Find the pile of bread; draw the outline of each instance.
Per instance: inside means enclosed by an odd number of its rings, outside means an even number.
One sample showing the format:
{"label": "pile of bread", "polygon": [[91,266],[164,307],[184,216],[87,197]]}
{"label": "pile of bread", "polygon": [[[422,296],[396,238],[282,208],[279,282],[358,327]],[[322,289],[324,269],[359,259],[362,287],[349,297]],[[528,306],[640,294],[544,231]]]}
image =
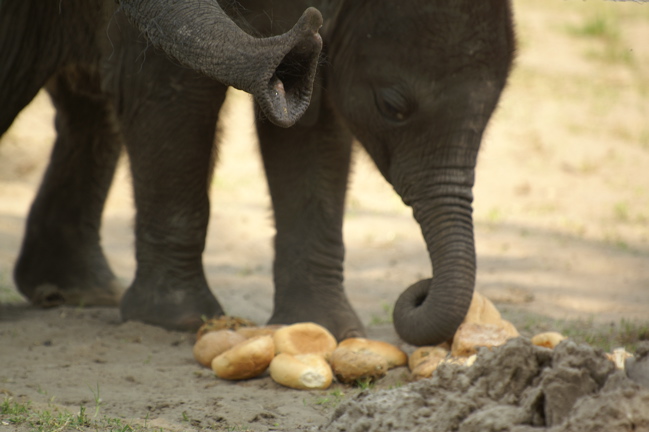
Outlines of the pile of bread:
{"label": "pile of bread", "polygon": [[[504,319],[491,301],[479,293],[475,291],[470,307],[464,320],[456,332],[452,341],[436,346],[426,346],[418,348],[410,354],[408,363],[411,373],[411,378],[415,380],[430,377],[436,368],[443,363],[450,363],[470,366],[475,360],[478,349],[482,347],[493,347],[502,345],[509,339],[521,336],[512,323]],[[558,332],[546,332],[534,336],[531,340],[533,344],[549,348],[553,348],[566,338]]]}
{"label": "pile of bread", "polygon": [[273,380],[282,385],[298,389],[326,389],[331,385],[334,375],[340,382],[351,383],[361,380],[373,380],[384,376],[389,368],[405,365],[407,361],[407,355],[397,347],[388,343],[360,338],[346,339],[339,344],[328,330],[316,323],[300,323],[287,326],[243,327],[233,330],[227,329],[207,332],[201,335],[194,346],[194,356],[200,364],[211,367],[217,376],[224,379],[237,380],[253,378],[263,373],[268,369]]}
{"label": "pile of bread", "polygon": [[[505,320],[490,301],[476,292],[465,320],[456,333],[452,342],[432,347],[420,347],[409,355],[396,346],[382,341],[359,338],[346,339],[339,343],[327,329],[315,323],[301,323],[285,326],[273,326],[255,327],[244,321],[226,317],[209,321],[199,330],[193,351],[195,359],[201,364],[212,369],[218,377],[230,380],[241,380],[256,377],[268,370],[273,380],[282,385],[297,389],[327,389],[335,378],[342,383],[353,383],[372,381],[382,377],[392,368],[408,365],[414,380],[429,377],[441,363],[449,362],[467,365],[471,364],[479,347],[491,347],[504,344],[509,338],[518,337],[519,333],[512,324]],[[564,338],[558,333],[545,333],[532,338],[533,343],[552,348]]]}

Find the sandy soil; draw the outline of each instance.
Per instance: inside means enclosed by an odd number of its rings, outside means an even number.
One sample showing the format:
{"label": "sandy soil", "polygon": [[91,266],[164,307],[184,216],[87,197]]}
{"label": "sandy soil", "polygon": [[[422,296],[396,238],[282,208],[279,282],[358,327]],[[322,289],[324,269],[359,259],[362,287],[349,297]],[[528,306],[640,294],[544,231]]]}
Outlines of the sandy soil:
{"label": "sandy soil", "polygon": [[[516,0],[520,54],[510,84],[486,134],[477,172],[475,215],[479,272],[477,289],[493,299],[506,316],[522,330],[551,327],[556,319],[597,323],[646,322],[649,299],[649,108],[649,45],[649,5],[630,2],[579,2]],[[53,111],[46,96],[42,94],[22,113],[0,144],[0,392],[42,406],[55,405],[74,411],[83,405],[100,417],[123,418],[169,429],[268,430],[294,430],[324,424],[339,401],[359,391],[335,385],[344,393],[287,391],[265,377],[241,383],[224,383],[194,363],[190,352],[194,337],[134,323],[121,323],[116,309],[69,309],[37,310],[28,306],[16,291],[10,273],[20,245],[25,219],[51,149]],[[227,129],[212,192],[212,214],[205,263],[209,281],[227,312],[263,323],[271,314],[272,213],[252,131],[249,98],[234,92],[230,100],[231,129]],[[405,286],[431,273],[425,246],[412,216],[359,148],[349,194],[345,230],[347,249],[346,284],[350,298],[373,337],[399,343],[389,322],[389,309]],[[132,224],[133,214],[128,171],[124,160],[108,202],[102,236],[112,266],[127,285],[134,272]],[[406,371],[397,369],[376,387],[384,389],[407,380]]]}

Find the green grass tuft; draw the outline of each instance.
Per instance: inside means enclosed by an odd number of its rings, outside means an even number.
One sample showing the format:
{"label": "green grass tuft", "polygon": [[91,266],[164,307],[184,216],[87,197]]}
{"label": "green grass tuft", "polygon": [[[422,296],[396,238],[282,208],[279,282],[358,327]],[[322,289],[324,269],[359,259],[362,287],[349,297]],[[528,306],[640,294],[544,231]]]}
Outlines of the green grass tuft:
{"label": "green grass tuft", "polygon": [[25,426],[36,432],[81,431],[93,430],[111,432],[166,432],[161,428],[152,428],[126,422],[122,419],[112,418],[92,419],[87,415],[85,406],[81,406],[78,413],[74,414],[57,407],[51,407],[42,410],[34,409],[29,402],[24,403],[18,402],[10,397],[5,397],[0,406],[0,426]]}
{"label": "green grass tuft", "polygon": [[610,353],[614,348],[623,347],[628,351],[632,353],[636,351],[638,343],[645,341],[649,341],[649,323],[641,323],[622,319],[619,323],[601,324],[597,325],[589,321],[566,322],[561,329],[561,333],[577,342],[582,342],[602,349]]}
{"label": "green grass tuft", "polygon": [[387,324],[393,324],[393,317],[394,305],[386,301],[382,301],[381,304],[382,314],[372,314],[371,319],[369,325],[371,326],[375,326]]}

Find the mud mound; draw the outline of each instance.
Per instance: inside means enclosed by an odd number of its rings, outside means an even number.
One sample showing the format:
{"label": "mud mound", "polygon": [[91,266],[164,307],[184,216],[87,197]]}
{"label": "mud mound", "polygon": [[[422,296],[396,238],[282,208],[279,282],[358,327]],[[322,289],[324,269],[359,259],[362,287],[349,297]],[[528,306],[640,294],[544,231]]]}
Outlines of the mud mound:
{"label": "mud mound", "polygon": [[320,427],[318,431],[452,431],[471,432],[510,431],[521,432],[544,431],[649,431],[649,390],[630,380],[623,371],[618,371],[602,352],[587,345],[578,345],[571,341],[563,342],[554,351],[534,346],[528,341],[519,337],[492,351],[482,349],[474,365],[470,368],[447,364],[440,366],[433,378],[410,384],[401,388],[373,393],[362,393],[349,403],[338,408],[328,425]]}

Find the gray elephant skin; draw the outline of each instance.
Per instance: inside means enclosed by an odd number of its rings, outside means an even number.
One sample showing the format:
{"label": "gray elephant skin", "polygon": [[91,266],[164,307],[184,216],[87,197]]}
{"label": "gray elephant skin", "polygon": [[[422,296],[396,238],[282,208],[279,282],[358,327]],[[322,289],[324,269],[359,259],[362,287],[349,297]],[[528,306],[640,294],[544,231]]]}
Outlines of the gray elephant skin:
{"label": "gray elephant skin", "polygon": [[200,316],[223,312],[208,288],[201,262],[209,210],[207,182],[212,166],[212,150],[218,113],[228,85],[253,93],[266,118],[283,127],[292,125],[308,107],[322,43],[318,30],[322,24],[322,15],[315,9],[306,10],[287,33],[263,40],[243,32],[214,0],[68,0],[0,0],[0,135],[4,133],[17,115],[44,86],[48,90],[56,109],[57,137],[49,165],[29,214],[23,245],[13,274],[18,288],[32,303],[42,306],[69,305],[119,305],[123,290],[109,267],[100,245],[99,230],[104,204],[122,146],[126,147],[132,166],[137,216],[135,222],[137,274],[121,303],[124,319],[137,319],[170,328],[194,328],[200,323]]}
{"label": "gray elephant skin", "polygon": [[[365,333],[344,292],[342,223],[353,138],[360,140],[382,174],[413,212],[428,248],[434,276],[411,285],[396,302],[393,319],[400,338],[415,345],[434,344],[450,339],[466,314],[475,284],[476,264],[472,215],[472,190],[476,160],[483,133],[505,85],[515,50],[510,1],[502,0],[448,0],[397,2],[389,0],[272,1],[267,0],[221,1],[221,7],[245,32],[265,41],[296,33],[309,42],[297,42],[260,86],[243,88],[255,94],[261,115],[257,128],[275,216],[274,309],[269,323],[315,321],[327,327],[339,340]],[[63,70],[46,82],[57,107],[58,137],[48,171],[29,216],[26,236],[14,275],[19,289],[35,303],[109,303],[114,301],[115,281],[99,247],[99,220],[121,142],[125,144],[131,161],[136,199],[136,277],[120,302],[122,317],[171,328],[194,328],[202,315],[214,315],[223,311],[206,284],[201,260],[209,211],[206,185],[211,173],[214,127],[227,84],[237,85],[205,70],[214,61],[202,61],[197,67],[184,57],[186,41],[170,50],[165,43],[152,44],[168,54],[142,55],[144,43],[166,33],[138,20],[147,9],[136,5],[129,13],[120,5],[135,27],[119,20],[120,33],[108,24],[112,50],[108,58],[94,59],[101,64],[99,94],[87,91],[96,79],[93,68]],[[308,32],[320,24],[311,5],[321,12],[325,22],[320,31],[324,45],[309,109],[293,127],[273,113],[288,103],[272,103],[275,88],[285,95],[309,93],[293,87],[305,85],[314,43]],[[271,102],[254,93],[253,87],[265,89]],[[183,34],[185,27],[178,23],[175,31]],[[177,62],[195,69],[176,67]],[[0,75],[3,93],[6,79]]]}

